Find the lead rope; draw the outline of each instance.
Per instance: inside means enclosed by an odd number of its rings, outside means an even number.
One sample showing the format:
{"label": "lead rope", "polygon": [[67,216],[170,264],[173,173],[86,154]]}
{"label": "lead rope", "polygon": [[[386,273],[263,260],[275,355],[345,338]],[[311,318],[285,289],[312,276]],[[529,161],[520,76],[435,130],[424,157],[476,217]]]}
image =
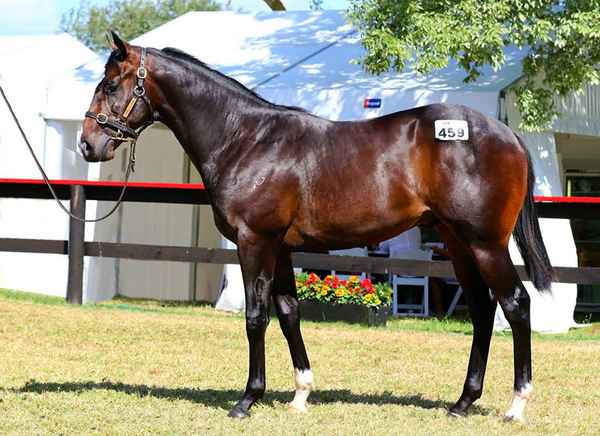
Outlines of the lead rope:
{"label": "lead rope", "polygon": [[118,209],[121,204],[125,194],[131,172],[134,172],[135,160],[135,153],[136,139],[121,139],[122,141],[130,143],[129,160],[125,175],[124,183],[120,194],[116,203],[111,210],[100,218],[92,219],[87,219],[78,217],[73,214],[62,204],[50,182],[31,145],[12,107],[7,97],[1,84],[0,85],[0,91],[12,117],[16,124],[24,141],[27,146],[32,157],[55,201],[62,210],[73,219],[82,222],[98,222],[104,220],[109,217]]}

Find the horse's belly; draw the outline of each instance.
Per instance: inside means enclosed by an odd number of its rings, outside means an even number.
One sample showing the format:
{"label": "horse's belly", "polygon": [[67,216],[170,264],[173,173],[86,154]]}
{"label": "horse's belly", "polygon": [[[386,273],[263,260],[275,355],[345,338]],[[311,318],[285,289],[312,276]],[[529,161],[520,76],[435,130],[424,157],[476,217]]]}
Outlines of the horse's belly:
{"label": "horse's belly", "polygon": [[374,244],[402,233],[418,223],[426,208],[413,206],[392,210],[378,210],[353,211],[351,207],[347,210],[341,210],[337,212],[319,214],[311,218],[300,220],[292,225],[288,230],[284,238],[285,244],[295,248],[324,249],[334,249],[368,245]]}

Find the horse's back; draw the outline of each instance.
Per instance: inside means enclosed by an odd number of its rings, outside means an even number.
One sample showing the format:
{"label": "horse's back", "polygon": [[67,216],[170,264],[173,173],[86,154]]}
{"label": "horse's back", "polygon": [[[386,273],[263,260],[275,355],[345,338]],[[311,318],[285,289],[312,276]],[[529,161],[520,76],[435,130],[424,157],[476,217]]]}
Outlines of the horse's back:
{"label": "horse's back", "polygon": [[494,140],[507,144],[515,144],[516,137],[511,129],[497,119],[486,115],[470,107],[458,104],[438,103],[434,103],[388,114],[381,117],[372,119],[367,121],[375,124],[379,127],[386,124],[393,128],[399,128],[398,124],[402,124],[411,119],[415,119],[419,121],[419,127],[424,132],[430,132],[433,139],[434,127],[435,121],[442,120],[465,120],[468,124],[469,132],[469,136],[475,135],[474,141],[481,141],[484,136],[493,136]]}

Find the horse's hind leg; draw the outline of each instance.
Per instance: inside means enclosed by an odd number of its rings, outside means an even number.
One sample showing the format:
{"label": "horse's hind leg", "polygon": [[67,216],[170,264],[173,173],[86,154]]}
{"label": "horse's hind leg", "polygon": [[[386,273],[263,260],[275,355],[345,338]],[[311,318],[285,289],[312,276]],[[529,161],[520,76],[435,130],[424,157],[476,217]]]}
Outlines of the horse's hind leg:
{"label": "horse's hind leg", "polygon": [[306,401],[313,387],[313,378],[308,358],[300,329],[300,319],[294,274],[289,252],[283,252],[278,258],[276,268],[273,292],[273,298],[281,329],[288,343],[294,369],[294,377],[296,390],[294,399],[290,405],[295,409],[301,411],[306,411]]}
{"label": "horse's hind leg", "polygon": [[449,409],[449,414],[453,416],[464,416],[472,403],[481,397],[486,369],[495,313],[496,303],[491,297],[489,289],[480,274],[472,254],[469,249],[458,241],[450,231],[440,226],[438,229],[442,235],[443,239],[448,247],[456,274],[467,301],[470,314],[474,328],[474,332],[467,373],[462,393],[458,401]]}
{"label": "horse's hind leg", "polygon": [[502,309],[512,329],[514,353],[514,395],[511,407],[505,415],[508,420],[523,420],[524,409],[532,390],[530,307],[530,298],[516,271],[509,254],[507,244],[489,244],[474,244],[472,248],[480,271],[484,279],[492,290]]}

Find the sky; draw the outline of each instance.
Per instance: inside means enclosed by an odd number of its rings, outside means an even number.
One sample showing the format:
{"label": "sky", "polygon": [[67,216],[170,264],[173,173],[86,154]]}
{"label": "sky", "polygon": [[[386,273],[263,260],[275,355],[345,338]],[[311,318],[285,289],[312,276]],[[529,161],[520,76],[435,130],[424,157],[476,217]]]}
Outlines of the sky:
{"label": "sky", "polygon": [[[0,35],[13,35],[53,33],[59,31],[61,17],[69,10],[76,7],[80,4],[80,0],[0,0]],[[232,9],[251,12],[269,10],[268,6],[261,0],[232,0]],[[309,10],[309,0],[282,0],[288,10]],[[347,9],[350,0],[324,0],[323,9]],[[89,0],[90,4],[106,5],[110,0]],[[226,0],[218,0],[224,2]]]}

